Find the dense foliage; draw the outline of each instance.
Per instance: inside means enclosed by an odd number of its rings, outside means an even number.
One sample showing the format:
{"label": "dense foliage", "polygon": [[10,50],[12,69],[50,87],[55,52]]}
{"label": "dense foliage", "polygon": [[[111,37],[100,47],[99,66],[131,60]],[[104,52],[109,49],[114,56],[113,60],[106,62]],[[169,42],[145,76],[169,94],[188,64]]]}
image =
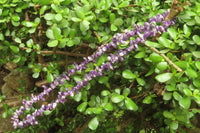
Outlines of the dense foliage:
{"label": "dense foliage", "polygon": [[[12,115],[16,113],[19,115],[23,114],[20,119],[26,118],[30,120],[28,124],[21,124],[14,132],[37,132],[42,131],[46,132],[54,129],[54,132],[73,132],[77,131],[90,132],[142,132],[146,131],[159,132],[186,132],[187,129],[194,129],[198,126],[194,121],[198,118],[200,99],[200,64],[199,60],[200,56],[199,48],[200,42],[199,32],[200,26],[200,1],[190,0],[191,6],[184,6],[184,11],[180,13],[176,19],[175,25],[167,29],[157,28],[153,26],[155,22],[161,27],[167,24],[160,22],[164,19],[157,21],[155,16],[159,13],[162,14],[169,9],[171,5],[171,1],[154,0],[150,1],[134,0],[136,1],[124,0],[51,0],[0,0],[0,25],[1,29],[0,38],[0,66],[10,61],[15,62],[18,66],[18,71],[29,71],[32,76],[37,81],[46,79],[50,83],[50,87],[45,86],[36,88],[35,93],[40,92],[44,92],[37,97],[33,95],[22,102],[26,110],[21,107],[22,112],[15,112],[14,107],[8,111],[7,106],[3,117],[6,117],[7,112]],[[58,98],[57,103],[50,103],[48,107],[45,105],[39,106],[28,101],[46,100],[42,96],[49,93],[58,93]],[[42,116],[35,118],[31,117],[29,114],[41,109],[43,108]],[[148,25],[148,21],[153,24],[149,28]],[[153,33],[161,33],[165,32],[159,36]],[[150,34],[144,36],[147,30]],[[79,62],[70,65],[70,62]],[[135,31],[133,36],[131,31]],[[32,126],[24,126],[30,124]],[[137,51],[133,50],[134,47]]]}

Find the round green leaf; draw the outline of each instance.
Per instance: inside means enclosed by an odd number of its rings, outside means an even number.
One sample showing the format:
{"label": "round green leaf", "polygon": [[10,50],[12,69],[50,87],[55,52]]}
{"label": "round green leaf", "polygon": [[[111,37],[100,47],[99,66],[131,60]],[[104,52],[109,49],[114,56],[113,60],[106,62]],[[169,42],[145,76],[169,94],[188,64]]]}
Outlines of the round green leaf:
{"label": "round green leaf", "polygon": [[112,103],[107,103],[102,107],[107,111],[113,111],[113,107]]}
{"label": "round green leaf", "polygon": [[44,16],[45,19],[47,20],[51,20],[55,18],[55,14],[50,13],[46,13]]}
{"label": "round green leaf", "polygon": [[48,73],[47,76],[47,80],[49,83],[53,81],[54,79],[53,75],[50,73]]}
{"label": "round green leaf", "polygon": [[49,46],[47,47],[54,47],[58,45],[58,40],[52,40],[54,41],[49,41],[47,45]]}
{"label": "round green leaf", "polygon": [[52,29],[47,29],[46,34],[46,36],[50,39],[55,39],[54,34]]}
{"label": "round green leaf", "polygon": [[185,109],[189,109],[191,104],[191,98],[187,96],[184,96],[183,98],[179,100],[179,105]]}
{"label": "round green leaf", "polygon": [[34,23],[32,22],[27,21],[23,21],[22,24],[23,25],[27,27],[33,27],[34,25]]}
{"label": "round green leaf", "polygon": [[61,21],[62,19],[63,18],[61,14],[56,14],[55,17],[56,21]]}
{"label": "round green leaf", "polygon": [[133,57],[138,58],[144,58],[145,56],[145,52],[143,51],[139,52]]}
{"label": "round green leaf", "polygon": [[100,107],[96,107],[98,108],[93,108],[93,113],[96,114],[100,114],[102,112],[102,108]]}
{"label": "round green leaf", "polygon": [[89,114],[89,115],[93,114],[93,108],[87,108],[85,112],[85,114]]}
{"label": "round green leaf", "polygon": [[163,83],[169,80],[173,77],[173,74],[171,73],[164,73],[157,75],[155,78],[156,80],[162,83]]}
{"label": "round green leaf", "polygon": [[156,53],[152,53],[149,57],[149,59],[153,62],[162,62],[160,61],[164,58],[163,57]]}
{"label": "round green leaf", "polygon": [[188,68],[188,70],[187,68],[185,72],[188,77],[192,78],[196,78],[198,76],[196,71],[190,68]]}
{"label": "round green leaf", "polygon": [[59,39],[61,38],[61,29],[55,25],[52,27],[53,33],[54,38],[58,40]]}
{"label": "round green leaf", "polygon": [[173,28],[168,28],[168,30],[167,30],[170,36],[175,40],[177,36],[177,33],[175,29]]}
{"label": "round green leaf", "polygon": [[69,47],[75,46],[74,45],[73,40],[69,40],[66,45]]}
{"label": "round green leaf", "polygon": [[125,70],[122,72],[122,77],[126,79],[135,79],[136,77],[137,76],[130,71],[132,70],[127,70],[129,69]]}
{"label": "round green leaf", "polygon": [[124,96],[123,95],[115,94],[111,97],[111,101],[114,103],[118,103],[122,101],[123,99],[124,101]]}
{"label": "round green leaf", "polygon": [[196,60],[195,65],[197,68],[198,69],[200,70],[200,62],[198,60],[197,62]]}
{"label": "round green leaf", "polygon": [[183,98],[182,97],[178,92],[173,92],[173,96],[175,100],[176,99],[178,101]]}
{"label": "round green leaf", "polygon": [[88,127],[92,130],[96,130],[99,124],[99,121],[97,117],[95,117],[91,120],[90,121],[88,124]]}
{"label": "round green leaf", "polygon": [[119,8],[126,7],[129,5],[129,1],[124,1],[118,6]]}
{"label": "round green leaf", "polygon": [[192,96],[192,91],[190,89],[186,88],[184,88],[183,91],[186,96]]}
{"label": "round green leaf", "polygon": [[196,58],[200,58],[200,51],[193,51],[192,53]]}
{"label": "round green leaf", "polygon": [[80,92],[76,94],[75,93],[74,97],[73,97],[76,102],[79,102],[80,101],[82,97],[82,93]]}
{"label": "round green leaf", "polygon": [[170,40],[166,39],[168,38],[163,37],[159,37],[159,39],[158,40],[161,45],[165,47],[170,48],[170,44],[171,44]]}
{"label": "round green leaf", "polygon": [[118,28],[113,24],[111,24],[111,31],[117,31]]}
{"label": "round green leaf", "polygon": [[195,35],[192,37],[194,41],[197,45],[200,45],[200,37],[197,35]]}
{"label": "round green leaf", "polygon": [[167,62],[161,62],[157,64],[157,68],[161,71],[166,70],[168,66]]}
{"label": "round green leaf", "polygon": [[200,79],[197,79],[193,80],[194,87],[195,86],[197,86],[195,87],[200,88]]}
{"label": "round green leaf", "polygon": [[174,122],[169,123],[171,124],[169,125],[172,130],[174,130],[178,129],[178,122],[172,121]]}
{"label": "round green leaf", "polygon": [[170,100],[172,97],[172,93],[170,92],[165,92],[163,96],[163,99],[166,100]]}
{"label": "round green leaf", "polygon": [[128,110],[131,110],[136,111],[138,108],[139,107],[135,104],[136,103],[129,98],[127,96],[125,99],[125,104]]}
{"label": "round green leaf", "polygon": [[107,90],[103,90],[102,92],[101,90],[101,95],[103,96],[107,96],[110,95],[110,92]]}
{"label": "round green leaf", "polygon": [[183,27],[184,33],[186,36],[187,37],[189,37],[191,33],[191,28],[185,24],[184,25]]}
{"label": "round green leaf", "polygon": [[87,102],[85,102],[81,103],[77,108],[77,111],[81,112],[85,111],[85,110],[87,106]]}
{"label": "round green leaf", "polygon": [[123,88],[123,94],[124,96],[128,96],[130,94],[131,90],[129,88],[125,88],[124,90]]}
{"label": "round green leaf", "polygon": [[18,53],[19,51],[19,47],[15,46],[10,46],[10,48],[14,53]]}
{"label": "round green leaf", "polygon": [[163,113],[164,117],[169,118],[170,119],[174,117],[174,115],[170,112],[165,110]]}
{"label": "round green leaf", "polygon": [[6,119],[8,115],[8,112],[7,111],[3,112],[2,117],[2,118]]}
{"label": "round green leaf", "polygon": [[146,84],[145,80],[144,80],[141,78],[136,78],[138,84],[142,86],[144,86]]}
{"label": "round green leaf", "polygon": [[80,22],[80,30],[83,32],[87,31],[89,28],[89,26],[90,22],[86,20],[82,20],[84,21]]}
{"label": "round green leaf", "polygon": [[142,102],[146,104],[150,104],[152,101],[152,97],[150,96],[146,96],[143,100]]}
{"label": "round green leaf", "polygon": [[53,110],[52,111],[48,110],[47,110],[43,112],[45,116],[46,115],[50,115],[51,114]]}
{"label": "round green leaf", "polygon": [[38,78],[40,73],[38,72],[36,72],[32,74],[33,79],[34,78]]}

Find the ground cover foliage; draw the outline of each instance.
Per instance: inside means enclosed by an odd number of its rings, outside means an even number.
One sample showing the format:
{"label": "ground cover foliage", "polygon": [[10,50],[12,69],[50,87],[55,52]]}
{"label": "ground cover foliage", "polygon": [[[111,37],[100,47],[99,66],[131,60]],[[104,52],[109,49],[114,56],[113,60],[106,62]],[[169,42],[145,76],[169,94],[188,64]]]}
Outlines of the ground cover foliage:
{"label": "ground cover foliage", "polygon": [[[104,71],[103,75],[92,78],[86,86],[79,89],[79,93],[66,97],[67,101],[62,104],[58,104],[55,109],[45,111],[43,116],[37,117],[38,124],[29,126],[17,127],[14,132],[100,132],[166,132],[186,132],[190,130],[199,128],[198,121],[200,98],[200,64],[199,60],[200,56],[199,48],[200,42],[199,32],[200,26],[200,1],[190,0],[189,3],[185,1],[180,1],[177,6],[181,7],[182,4],[186,3],[182,12],[177,16],[175,25],[171,26],[167,31],[160,35],[149,38],[143,43],[139,43],[137,51],[133,50],[125,56],[123,61],[112,64],[113,70]],[[63,72],[77,68],[77,64],[73,64],[74,61],[79,63],[85,60],[81,59],[93,54],[99,46],[103,46],[112,40],[115,33],[126,33],[125,29],[134,30],[133,24],[141,25],[159,13],[162,14],[171,7],[173,1],[167,0],[153,0],[149,1],[135,0],[68,0],[0,0],[0,25],[1,29],[0,36],[0,66],[10,61],[15,62],[18,66],[18,71],[29,71],[36,82],[36,86],[34,93],[42,92],[46,87],[41,87],[45,82],[37,82],[41,80],[51,83]],[[55,88],[51,93],[66,92],[65,87],[71,90],[76,84],[84,79],[87,73],[107,62],[110,53],[117,54],[116,49],[111,49],[104,53],[93,62],[88,63],[84,71],[78,71],[70,77],[70,83],[66,80]],[[22,119],[37,109],[40,109],[40,105],[34,104],[30,110],[24,111],[20,119]],[[5,111],[2,117],[6,117],[14,114],[16,108],[9,108],[5,105]],[[120,44],[116,48],[122,50],[128,47],[130,43]]]}

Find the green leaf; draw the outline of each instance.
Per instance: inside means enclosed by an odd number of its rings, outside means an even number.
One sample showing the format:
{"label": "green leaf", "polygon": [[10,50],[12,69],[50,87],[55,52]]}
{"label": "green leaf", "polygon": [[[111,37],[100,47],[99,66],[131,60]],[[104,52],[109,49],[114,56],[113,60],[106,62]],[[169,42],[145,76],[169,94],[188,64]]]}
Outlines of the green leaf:
{"label": "green leaf", "polygon": [[151,47],[155,47],[156,48],[160,47],[160,44],[156,43],[157,42],[152,42],[147,40],[145,43],[147,46]]}
{"label": "green leaf", "polygon": [[86,108],[88,103],[86,102],[81,103],[77,108],[77,111],[81,112],[85,111]]}
{"label": "green leaf", "polygon": [[193,80],[193,83],[195,87],[200,88],[200,79],[197,79]]}
{"label": "green leaf", "polygon": [[138,110],[138,106],[135,104],[136,103],[129,98],[127,96],[125,99],[125,104],[128,110],[133,110],[134,111]]}
{"label": "green leaf", "polygon": [[15,14],[12,18],[13,21],[19,21],[20,19],[20,17],[16,15]]}
{"label": "green leaf", "polygon": [[150,96],[146,96],[143,100],[142,102],[146,104],[148,104],[152,103],[152,97]]}
{"label": "green leaf", "polygon": [[93,108],[93,113],[96,114],[100,114],[102,112],[102,108],[100,107],[95,107],[97,108]]}
{"label": "green leaf", "polygon": [[103,96],[107,96],[111,94],[108,90],[104,90],[102,91],[101,92],[102,97]]}
{"label": "green leaf", "polygon": [[91,120],[90,121],[88,124],[88,127],[92,130],[96,130],[99,124],[99,121],[97,117],[95,117]]}
{"label": "green leaf", "polygon": [[55,25],[52,27],[54,38],[58,40],[59,39],[61,38],[61,29]]}
{"label": "green leaf", "polygon": [[84,21],[80,22],[80,30],[83,32],[87,31],[89,28],[89,26],[90,22],[86,20],[82,20]]}
{"label": "green leaf", "polygon": [[47,47],[54,47],[58,45],[58,40],[52,40],[54,41],[49,41],[47,45],[49,46]]}
{"label": "green leaf", "polygon": [[139,52],[133,57],[138,58],[144,58],[145,56],[145,52],[143,51]]}
{"label": "green leaf", "polygon": [[116,17],[114,13],[111,13],[109,17],[110,18],[110,22],[112,25]]}
{"label": "green leaf", "polygon": [[168,66],[167,62],[160,62],[157,64],[157,68],[161,71],[166,70]]}
{"label": "green leaf", "polygon": [[170,40],[166,39],[168,38],[163,37],[159,37],[159,39],[158,40],[161,45],[165,47],[170,48],[170,44],[171,44]]}
{"label": "green leaf", "polygon": [[141,78],[136,78],[138,84],[142,86],[145,86],[146,83],[145,80],[144,80]]}
{"label": "green leaf", "polygon": [[76,17],[72,17],[72,19],[71,17],[72,21],[77,22],[81,22],[81,19]]}
{"label": "green leaf", "polygon": [[125,88],[124,90],[123,88],[123,94],[125,97],[129,95],[131,91],[129,88]]}
{"label": "green leaf", "polygon": [[136,78],[136,75],[131,72],[131,71],[127,69],[128,70],[124,70],[122,73],[122,77],[126,79],[130,79],[131,80]]}
{"label": "green leaf", "polygon": [[183,91],[186,96],[192,96],[192,91],[190,89],[186,88],[184,88]]}
{"label": "green leaf", "polygon": [[169,124],[171,125],[169,125],[172,130],[174,130],[178,129],[178,122],[174,121]]}
{"label": "green leaf", "polygon": [[155,78],[156,80],[162,83],[163,83],[169,80],[173,77],[173,74],[171,73],[164,73],[157,75]]}
{"label": "green leaf", "polygon": [[170,112],[165,110],[163,113],[163,114],[165,118],[169,118],[170,119],[174,117],[174,115]]}
{"label": "green leaf", "polygon": [[10,48],[14,53],[18,53],[19,51],[19,47],[15,46],[10,46]]}
{"label": "green leaf", "polygon": [[0,34],[0,40],[3,41],[5,40],[3,39],[5,39],[3,34],[1,32]]}
{"label": "green leaf", "polygon": [[69,47],[75,46],[74,45],[73,40],[69,40],[66,45]]}
{"label": "green leaf", "polygon": [[23,25],[27,27],[33,27],[35,24],[32,22],[27,21],[23,21],[22,24]]}
{"label": "green leaf", "polygon": [[55,39],[54,34],[52,29],[47,29],[46,34],[46,36],[50,39]]}
{"label": "green leaf", "polygon": [[200,58],[200,51],[193,51],[192,53],[196,58]]}
{"label": "green leaf", "polygon": [[163,57],[156,53],[152,53],[149,57],[149,59],[153,62],[162,62],[160,61],[164,58]]}
{"label": "green leaf", "polygon": [[116,26],[120,26],[124,23],[123,22],[122,18],[117,18],[115,19],[113,24]]}
{"label": "green leaf", "polygon": [[100,77],[98,80],[98,81],[100,84],[104,84],[108,82],[109,78],[110,77],[102,76],[104,77]]}
{"label": "green leaf", "polygon": [[114,103],[118,103],[122,101],[123,99],[124,101],[124,96],[123,95],[115,94],[111,97],[111,101]]}
{"label": "green leaf", "polygon": [[172,96],[172,93],[170,92],[165,92],[163,96],[163,99],[166,100],[171,100]]}
{"label": "green leaf", "polygon": [[93,114],[93,108],[87,108],[85,112],[85,114],[89,114],[89,115]]}
{"label": "green leaf", "polygon": [[40,74],[39,72],[36,72],[32,74],[33,79],[34,78],[38,78]]}
{"label": "green leaf", "polygon": [[183,98],[179,100],[179,105],[185,109],[189,109],[191,104],[191,98],[187,96],[184,96]]}
{"label": "green leaf", "polygon": [[56,14],[55,17],[56,21],[58,21],[58,22],[62,20],[63,19],[62,14]]}
{"label": "green leaf", "polygon": [[175,100],[176,99],[178,101],[182,99],[182,96],[177,92],[173,92],[173,96]]}
{"label": "green leaf", "polygon": [[3,112],[2,117],[2,118],[6,119],[8,115],[8,112],[7,111]]}
{"label": "green leaf", "polygon": [[16,39],[15,37],[15,42],[20,43],[21,43],[21,39],[17,37]]}
{"label": "green leaf", "polygon": [[48,83],[53,82],[54,78],[52,74],[50,73],[48,73],[47,76],[47,81],[50,82]]}
{"label": "green leaf", "polygon": [[80,92],[78,93],[76,93],[73,98],[76,102],[79,102],[80,101],[82,97],[82,93]]}
{"label": "green leaf", "polygon": [[53,111],[52,109],[52,111],[48,110],[47,110],[43,112],[45,116],[46,115],[50,115]]}
{"label": "green leaf", "polygon": [[191,34],[191,28],[185,24],[184,25],[183,27],[184,33],[186,36],[187,37],[189,37]]}
{"label": "green leaf", "polygon": [[177,33],[175,29],[173,28],[168,28],[168,30],[167,30],[170,36],[175,40],[177,36]]}
{"label": "green leaf", "polygon": [[45,19],[48,20],[53,20],[55,18],[55,14],[50,13],[46,13],[44,16]]}
{"label": "green leaf", "polygon": [[197,45],[200,45],[200,37],[197,35],[195,35],[192,37],[194,41]]}
{"label": "green leaf", "polygon": [[120,8],[127,7],[129,5],[129,1],[124,1],[117,7]]}
{"label": "green leaf", "polygon": [[118,28],[113,24],[111,24],[111,31],[117,31]]}
{"label": "green leaf", "polygon": [[107,111],[113,111],[113,107],[112,103],[107,103],[102,107]]}
{"label": "green leaf", "polygon": [[195,63],[195,67],[196,66],[199,71],[200,69],[200,62],[198,61],[196,61]]}
{"label": "green leaf", "polygon": [[41,7],[43,8],[40,9],[40,15],[44,14],[44,13],[48,8],[49,7],[45,5]]}
{"label": "green leaf", "polygon": [[198,76],[196,71],[190,68],[188,68],[188,70],[187,68],[185,72],[187,76],[191,78],[197,78]]}

